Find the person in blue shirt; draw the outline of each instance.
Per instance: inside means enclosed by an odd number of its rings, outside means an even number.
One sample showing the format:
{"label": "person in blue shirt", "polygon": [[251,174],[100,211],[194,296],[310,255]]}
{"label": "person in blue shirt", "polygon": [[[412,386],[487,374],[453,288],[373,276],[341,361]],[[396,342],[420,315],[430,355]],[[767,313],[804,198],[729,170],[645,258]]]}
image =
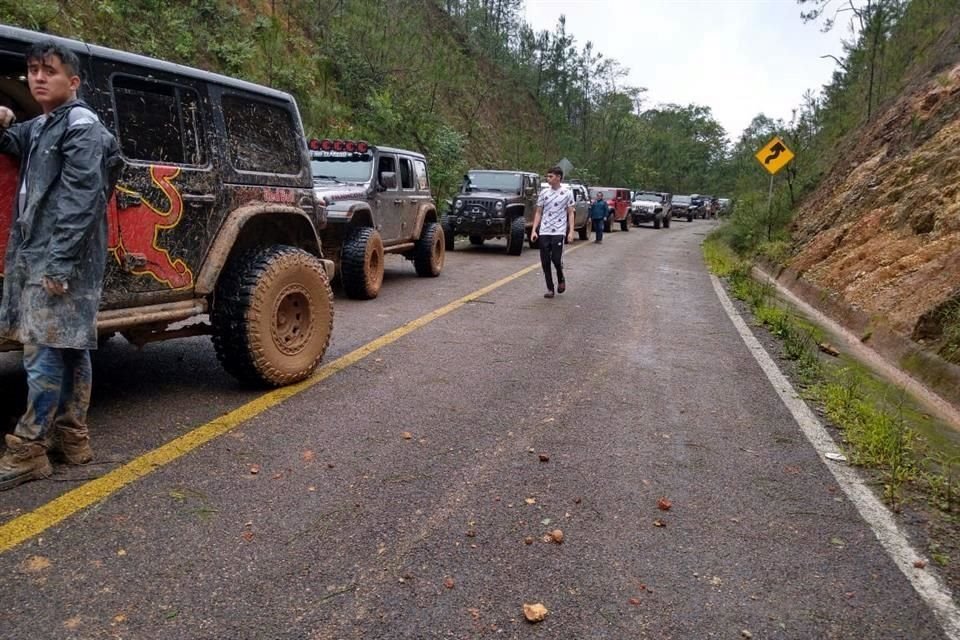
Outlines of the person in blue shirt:
{"label": "person in blue shirt", "polygon": [[602,192],[596,193],[596,200],[591,204],[589,212],[592,221],[595,234],[595,243],[602,243],[602,239],[605,220],[609,214],[609,207],[603,196]]}

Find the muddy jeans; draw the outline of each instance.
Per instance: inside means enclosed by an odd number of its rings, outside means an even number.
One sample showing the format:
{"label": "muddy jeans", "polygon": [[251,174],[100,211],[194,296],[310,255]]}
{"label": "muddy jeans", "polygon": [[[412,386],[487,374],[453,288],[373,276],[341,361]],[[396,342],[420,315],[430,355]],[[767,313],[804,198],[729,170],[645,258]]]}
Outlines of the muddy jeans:
{"label": "muddy jeans", "polygon": [[53,425],[85,430],[92,386],[92,369],[89,350],[63,349],[25,344],[23,354],[24,367],[27,373],[28,394],[26,411],[16,426],[15,435],[25,439],[34,440],[45,438]]}

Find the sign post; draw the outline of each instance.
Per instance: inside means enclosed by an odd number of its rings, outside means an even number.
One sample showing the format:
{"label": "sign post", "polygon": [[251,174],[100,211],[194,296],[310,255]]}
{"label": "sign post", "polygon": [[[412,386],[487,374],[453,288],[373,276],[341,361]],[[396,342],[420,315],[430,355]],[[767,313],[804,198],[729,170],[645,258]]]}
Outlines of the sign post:
{"label": "sign post", "polygon": [[754,156],[764,169],[770,173],[770,182],[768,196],[767,227],[767,239],[769,242],[772,231],[772,202],[774,179],[775,174],[785,167],[795,156],[779,136],[775,136],[762,148]]}

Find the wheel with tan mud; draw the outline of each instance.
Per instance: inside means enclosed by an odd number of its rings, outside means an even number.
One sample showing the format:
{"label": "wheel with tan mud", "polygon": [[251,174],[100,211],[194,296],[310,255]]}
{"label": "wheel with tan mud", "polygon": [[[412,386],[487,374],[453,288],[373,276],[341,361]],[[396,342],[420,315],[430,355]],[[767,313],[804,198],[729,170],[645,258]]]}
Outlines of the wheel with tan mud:
{"label": "wheel with tan mud", "polygon": [[377,296],[382,285],[384,274],[384,246],[379,232],[371,227],[351,228],[343,245],[341,256],[341,281],[345,292],[348,297],[356,299],[373,299]]}
{"label": "wheel with tan mud", "polygon": [[426,223],[413,251],[413,261],[417,275],[423,277],[435,277],[439,275],[444,265],[445,257],[445,248],[443,231],[440,225],[434,221]]}
{"label": "wheel with tan mud", "polygon": [[333,325],[333,295],[322,261],[306,251],[292,246],[278,245],[246,251],[230,259],[219,279],[210,316],[213,327],[213,341],[218,358],[227,371],[244,383],[259,386],[281,386],[305,379],[315,370],[328,347]]}

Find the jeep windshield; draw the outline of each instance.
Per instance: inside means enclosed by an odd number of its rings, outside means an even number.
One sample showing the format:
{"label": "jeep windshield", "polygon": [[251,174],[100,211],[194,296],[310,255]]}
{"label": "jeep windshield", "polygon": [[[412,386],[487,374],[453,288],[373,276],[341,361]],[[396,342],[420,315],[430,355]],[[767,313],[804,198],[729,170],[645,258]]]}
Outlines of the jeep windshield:
{"label": "jeep windshield", "polygon": [[476,171],[472,171],[468,173],[470,181],[469,184],[471,191],[496,191],[516,193],[521,190],[522,180],[521,174],[517,173],[507,173]]}
{"label": "jeep windshield", "polygon": [[660,202],[662,197],[657,194],[640,193],[635,196],[634,200],[656,202]]}
{"label": "jeep windshield", "polygon": [[311,170],[314,181],[331,181],[345,183],[365,183],[371,181],[373,165],[372,157],[367,154],[348,157],[312,157],[311,162]]}

